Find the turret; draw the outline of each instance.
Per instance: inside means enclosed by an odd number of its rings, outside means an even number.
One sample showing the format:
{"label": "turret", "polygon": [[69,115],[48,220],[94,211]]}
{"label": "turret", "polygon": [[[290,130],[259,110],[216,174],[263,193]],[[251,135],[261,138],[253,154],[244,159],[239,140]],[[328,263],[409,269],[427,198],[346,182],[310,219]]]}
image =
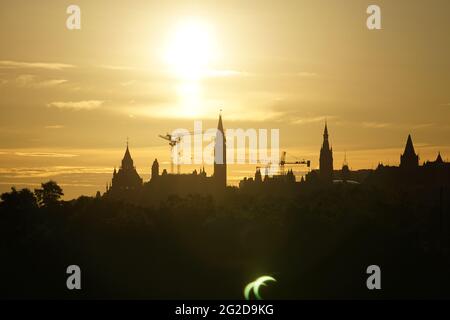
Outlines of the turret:
{"label": "turret", "polygon": [[156,179],[159,175],[159,164],[157,159],[155,157],[155,159],[152,165],[151,172],[151,180]]}

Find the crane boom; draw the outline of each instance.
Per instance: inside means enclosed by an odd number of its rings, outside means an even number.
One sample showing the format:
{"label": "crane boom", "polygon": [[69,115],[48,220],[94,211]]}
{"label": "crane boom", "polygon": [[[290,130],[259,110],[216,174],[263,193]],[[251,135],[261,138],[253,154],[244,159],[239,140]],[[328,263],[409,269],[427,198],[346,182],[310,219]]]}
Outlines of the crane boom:
{"label": "crane boom", "polygon": [[[193,135],[198,134],[203,132],[184,132],[186,133],[181,133],[174,135],[167,133],[165,134],[167,135],[157,135],[161,138],[169,142],[171,157],[171,172],[173,175],[174,168],[173,149],[177,144],[181,142],[181,137],[189,135]],[[179,175],[180,171],[180,165],[178,161],[177,162],[177,172]],[[179,156],[179,155],[180,154],[176,155]]]}

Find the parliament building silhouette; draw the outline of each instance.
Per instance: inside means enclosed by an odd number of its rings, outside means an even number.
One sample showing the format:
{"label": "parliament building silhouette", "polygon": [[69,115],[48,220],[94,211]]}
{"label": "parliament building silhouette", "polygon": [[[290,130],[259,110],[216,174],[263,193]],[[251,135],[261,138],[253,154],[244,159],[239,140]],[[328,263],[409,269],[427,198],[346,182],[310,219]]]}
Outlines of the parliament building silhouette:
{"label": "parliament building silhouette", "polygon": [[151,202],[174,194],[178,195],[197,194],[219,194],[223,192],[227,185],[226,141],[221,114],[219,117],[214,152],[214,174],[208,177],[203,166],[198,173],[196,169],[190,174],[169,174],[165,168],[160,175],[159,163],[156,158],[152,164],[150,181],[143,183],[142,179],[137,172],[130,153],[128,143],[126,149],[121,166],[117,172],[114,168],[112,181],[107,187],[104,196],[108,198],[122,200],[130,200],[142,202]]}
{"label": "parliament building silhouette", "polygon": [[[415,151],[411,135],[408,135],[404,151],[400,156],[400,166],[386,166],[380,163],[375,170],[367,169],[351,171],[345,156],[341,169],[335,170],[333,166],[333,149],[330,145],[329,138],[328,125],[325,121],[322,145],[320,149],[319,164],[319,169],[309,172],[297,182],[293,169],[270,176],[266,173],[263,178],[259,166],[256,170],[254,177],[242,179],[239,184],[239,189],[244,192],[249,191],[255,193],[261,192],[264,188],[277,191],[284,190],[295,190],[304,186],[324,186],[332,184],[365,184],[380,185],[386,187],[394,187],[402,185],[450,186],[450,162],[444,162],[439,152],[435,161],[427,161],[421,166],[419,162],[419,156]],[[227,186],[226,139],[221,114],[218,121],[214,155],[214,172],[212,176],[207,176],[204,167],[189,174],[169,174],[165,168],[160,174],[159,161],[155,159],[151,167],[151,177],[148,182],[144,182],[137,172],[127,143],[126,150],[119,170],[114,169],[111,183],[107,185],[104,197],[119,200],[124,200],[149,204],[172,195],[182,196],[191,194],[216,195],[223,194]]]}

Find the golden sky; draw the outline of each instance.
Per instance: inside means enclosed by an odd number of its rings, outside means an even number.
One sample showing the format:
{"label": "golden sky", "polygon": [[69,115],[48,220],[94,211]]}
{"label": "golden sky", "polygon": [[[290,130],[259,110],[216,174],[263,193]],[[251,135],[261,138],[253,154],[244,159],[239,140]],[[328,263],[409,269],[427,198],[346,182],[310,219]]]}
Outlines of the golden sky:
{"label": "golden sky", "polygon": [[[313,168],[317,167],[324,122],[327,118],[336,168],[341,166],[345,151],[351,169],[375,167],[378,162],[396,165],[409,132],[422,161],[436,158],[437,150],[448,160],[450,152],[450,44],[448,40],[450,5],[448,0],[418,1],[407,0],[373,1],[348,0],[244,1],[162,1],[137,0],[121,1],[99,0],[55,1],[1,0],[0,8],[0,191],[7,191],[11,185],[34,187],[41,181],[54,179],[63,185],[67,198],[103,191],[114,167],[119,165],[125,148],[126,136],[130,137],[131,152],[138,170],[146,181],[149,177],[151,163],[156,156],[165,168],[169,168],[169,147],[157,136],[178,128],[193,129],[193,120],[203,120],[205,128],[216,126],[219,110],[223,109],[224,127],[229,128],[279,128],[281,149],[298,158],[311,159]],[[379,4],[382,15],[382,30],[368,30],[366,9],[369,4]],[[75,3],[81,8],[81,30],[68,30],[66,7]],[[232,166],[228,177],[231,183],[254,172],[254,166]]]}

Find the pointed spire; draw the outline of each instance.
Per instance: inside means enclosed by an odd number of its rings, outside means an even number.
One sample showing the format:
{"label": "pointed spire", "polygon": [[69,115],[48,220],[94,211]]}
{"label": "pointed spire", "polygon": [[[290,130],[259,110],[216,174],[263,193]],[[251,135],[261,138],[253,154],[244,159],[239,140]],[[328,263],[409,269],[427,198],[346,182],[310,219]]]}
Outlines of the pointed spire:
{"label": "pointed spire", "polygon": [[218,126],[217,128],[221,133],[222,131],[222,135],[224,132],[222,120],[222,116],[220,112],[219,117]]}
{"label": "pointed spire", "polygon": [[226,159],[226,138],[223,126],[222,119],[222,115],[220,112],[216,136],[214,150],[214,179],[217,185],[222,188],[226,187],[227,176]]}
{"label": "pointed spire", "polygon": [[438,155],[435,161],[435,163],[443,163],[443,160],[441,156],[440,152],[438,152]]}
{"label": "pointed spire", "polygon": [[404,152],[405,156],[407,154],[415,155],[415,152],[411,136],[409,133],[407,140],[407,141]]}
{"label": "pointed spire", "polygon": [[417,154],[415,152],[411,136],[409,133],[407,140],[405,148],[403,153],[400,158],[400,166],[406,168],[414,168],[418,167],[419,162],[419,158]]}
{"label": "pointed spire", "polygon": [[129,140],[127,136],[127,139],[126,150],[124,156],[122,160],[122,168],[133,168],[133,162],[129,149]]}

